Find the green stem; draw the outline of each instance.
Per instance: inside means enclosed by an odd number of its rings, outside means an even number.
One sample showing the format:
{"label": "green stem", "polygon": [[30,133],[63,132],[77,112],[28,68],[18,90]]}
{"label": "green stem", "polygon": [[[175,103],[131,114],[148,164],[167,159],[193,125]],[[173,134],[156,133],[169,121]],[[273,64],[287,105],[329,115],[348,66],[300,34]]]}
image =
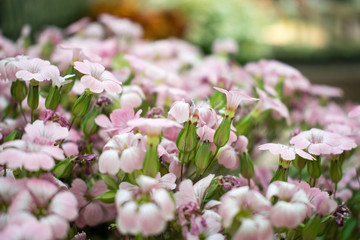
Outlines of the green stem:
{"label": "green stem", "polygon": [[34,121],[34,109],[31,109],[31,123],[35,122]]}
{"label": "green stem", "polygon": [[26,118],[26,116],[23,109],[21,102],[19,102],[19,106],[21,114],[22,114],[24,119],[27,125],[28,122]]}

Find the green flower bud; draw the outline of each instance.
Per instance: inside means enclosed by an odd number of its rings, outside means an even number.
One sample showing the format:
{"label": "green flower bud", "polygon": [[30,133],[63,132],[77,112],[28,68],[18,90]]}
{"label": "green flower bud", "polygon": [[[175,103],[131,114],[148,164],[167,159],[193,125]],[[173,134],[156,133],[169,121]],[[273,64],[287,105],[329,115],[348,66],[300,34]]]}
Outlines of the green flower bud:
{"label": "green flower bud", "polygon": [[253,177],[254,175],[254,167],[251,159],[248,153],[246,152],[247,153],[243,153],[240,157],[240,172],[243,177],[249,179]]}
{"label": "green flower bud", "polygon": [[39,104],[39,83],[37,81],[33,80],[31,80],[30,83],[28,95],[27,102],[29,107],[33,110],[37,109],[37,108]]}
{"label": "green flower bud", "polygon": [[95,118],[99,115],[100,111],[100,109],[94,107],[82,118],[81,123],[81,129],[85,135],[86,136],[90,136],[94,134],[98,131],[99,127],[95,122]]}
{"label": "green flower bud", "polygon": [[334,183],[338,183],[342,178],[342,165],[340,161],[338,160],[332,160],[330,164],[330,176],[332,180]]}
{"label": "green flower bud", "polygon": [[288,176],[288,168],[284,168],[283,166],[279,165],[278,168],[270,182],[271,183],[275,181],[282,181],[287,182]]}
{"label": "green flower bud", "polygon": [[73,162],[68,158],[64,160],[57,163],[52,171],[55,177],[58,178],[65,178],[69,177],[72,172],[73,166],[74,168],[75,163]]}
{"label": "green flower bud", "polygon": [[157,152],[157,145],[155,145],[151,143],[150,144],[148,143],[147,149],[143,165],[143,171],[144,175],[152,177],[155,177],[156,175],[159,171],[160,167],[160,163]]}
{"label": "green flower bud", "polygon": [[307,170],[310,176],[315,179],[319,178],[321,174],[321,161],[319,156],[318,159],[312,161],[308,161],[307,166]]}
{"label": "green flower bud", "polygon": [[61,96],[60,91],[61,93],[61,88],[56,87],[58,86],[52,86],[50,90],[48,96],[46,98],[45,103],[45,107],[48,109],[55,110],[57,107],[60,101]]}
{"label": "green flower bud", "polygon": [[85,90],[81,96],[77,99],[72,109],[72,114],[76,117],[81,117],[85,115],[89,109],[92,95],[87,91]]}
{"label": "green flower bud", "polygon": [[214,136],[214,144],[219,148],[223,147],[228,141],[230,136],[230,131],[232,119],[227,116],[225,116],[220,124],[216,130]]}
{"label": "green flower bud", "polygon": [[210,145],[208,142],[204,142],[202,140],[199,144],[199,147],[196,153],[195,158],[195,163],[197,168],[202,171],[208,166],[210,159]]}
{"label": "green flower bud", "polygon": [[193,151],[196,146],[197,142],[196,125],[191,123],[189,120],[188,122],[186,122],[184,126],[178,135],[176,140],[176,144],[180,152],[189,152]]}
{"label": "green flower bud", "polygon": [[28,90],[25,82],[24,81],[16,80],[16,81],[12,83],[10,91],[11,91],[11,94],[14,99],[21,104],[22,101],[26,98],[27,92]]}
{"label": "green flower bud", "polygon": [[320,225],[321,221],[321,217],[316,215],[313,215],[306,224],[302,232],[302,239],[307,240],[311,240],[316,238]]}

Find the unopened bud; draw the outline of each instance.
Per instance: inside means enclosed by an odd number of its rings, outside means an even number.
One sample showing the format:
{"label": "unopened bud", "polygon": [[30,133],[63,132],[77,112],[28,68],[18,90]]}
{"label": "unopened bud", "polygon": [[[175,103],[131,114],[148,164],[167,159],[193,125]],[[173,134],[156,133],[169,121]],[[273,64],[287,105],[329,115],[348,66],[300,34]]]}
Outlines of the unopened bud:
{"label": "unopened bud", "polygon": [[56,86],[52,86],[50,90],[48,96],[46,98],[45,103],[45,107],[48,109],[55,110],[57,107],[60,101],[61,96],[60,91],[62,90],[58,87]]}
{"label": "unopened bud", "polygon": [[240,157],[240,172],[243,177],[249,179],[253,177],[254,175],[254,167],[251,159],[248,153],[246,152],[247,153],[243,153]]}
{"label": "unopened bud", "polygon": [[193,124],[189,121],[187,121],[182,129],[178,135],[176,140],[176,144],[179,150],[179,151],[187,153],[193,151],[196,146],[197,142],[196,125]]}
{"label": "unopened bud", "polygon": [[28,95],[27,102],[29,107],[33,110],[37,109],[37,108],[39,104],[39,83],[37,81],[33,80],[31,80],[30,83]]}
{"label": "unopened bud", "polygon": [[307,170],[310,176],[314,179],[316,179],[320,177],[321,173],[321,167],[320,158],[317,159],[312,161],[308,161],[307,166]]}
{"label": "unopened bud", "polygon": [[85,135],[86,136],[90,136],[94,134],[98,131],[99,127],[95,122],[95,118],[99,115],[100,111],[100,109],[94,107],[82,118],[81,123],[81,129]]}
{"label": "unopened bud", "polygon": [[143,171],[144,175],[152,177],[155,177],[159,171],[160,167],[160,163],[157,152],[157,145],[155,144],[149,143],[149,142],[153,142],[149,139],[148,139],[148,144],[146,153],[143,165]]}
{"label": "unopened bud", "polygon": [[22,101],[26,98],[27,92],[28,90],[25,82],[24,81],[16,80],[16,81],[12,83],[10,91],[11,91],[11,94],[14,99],[21,104]]}
{"label": "unopened bud", "polygon": [[203,171],[208,166],[210,158],[210,145],[208,142],[204,142],[202,140],[199,144],[199,147],[196,153],[195,158],[195,163],[198,170]]}
{"label": "unopened bud", "polygon": [[228,141],[230,136],[230,132],[232,119],[227,116],[225,116],[220,124],[216,130],[214,136],[214,144],[219,148],[223,147]]}
{"label": "unopened bud", "polygon": [[342,178],[342,165],[340,161],[338,160],[332,160],[330,164],[330,176],[332,180],[334,183],[338,183]]}
{"label": "unopened bud", "polygon": [[89,109],[92,95],[87,91],[85,90],[81,96],[77,99],[72,109],[72,114],[76,117],[81,117],[85,115]]}

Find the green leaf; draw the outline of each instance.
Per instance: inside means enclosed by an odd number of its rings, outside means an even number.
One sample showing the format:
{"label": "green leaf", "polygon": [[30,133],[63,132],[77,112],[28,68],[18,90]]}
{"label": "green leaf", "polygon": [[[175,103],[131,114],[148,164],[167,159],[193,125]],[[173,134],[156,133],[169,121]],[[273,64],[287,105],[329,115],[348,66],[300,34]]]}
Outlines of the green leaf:
{"label": "green leaf", "polygon": [[102,194],[98,197],[93,199],[94,200],[100,200],[104,202],[105,203],[114,203],[115,198],[116,194],[117,191],[113,190],[106,192]]}
{"label": "green leaf", "polygon": [[99,176],[106,184],[109,188],[109,189],[113,190],[117,190],[118,189],[118,185],[116,181],[111,177],[109,175],[105,175],[99,174]]}

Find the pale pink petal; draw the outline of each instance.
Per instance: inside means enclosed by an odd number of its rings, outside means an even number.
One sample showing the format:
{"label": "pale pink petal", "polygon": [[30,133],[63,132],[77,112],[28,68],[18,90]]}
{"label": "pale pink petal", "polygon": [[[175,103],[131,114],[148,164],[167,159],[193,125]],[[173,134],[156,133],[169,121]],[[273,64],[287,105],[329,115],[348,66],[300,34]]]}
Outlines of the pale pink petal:
{"label": "pale pink petal", "polygon": [[120,160],[118,155],[118,151],[114,150],[106,150],[100,155],[99,160],[99,171],[102,173],[108,173],[114,175],[118,174],[117,173],[120,169]]}
{"label": "pale pink petal", "polygon": [[69,225],[67,221],[60,217],[54,214],[48,216],[47,217],[41,218],[40,222],[50,227],[52,231],[53,237],[53,238],[57,238],[62,239],[66,237],[69,227]]}
{"label": "pale pink petal", "polygon": [[113,126],[113,124],[112,124],[107,116],[103,114],[99,115],[95,118],[95,123],[101,127],[106,128],[112,128]]}
{"label": "pale pink petal", "polygon": [[280,201],[272,208],[270,216],[272,224],[276,227],[279,227],[294,228],[304,221],[305,217],[306,217],[307,207],[305,204],[299,203],[292,203],[281,201]]}
{"label": "pale pink petal", "polygon": [[162,217],[158,209],[155,204],[151,203],[146,203],[142,205],[141,205],[139,209],[139,223],[140,229],[144,236],[155,235],[157,235],[164,231],[166,226],[166,222]]}
{"label": "pale pink petal", "polygon": [[93,77],[89,75],[84,75],[81,79],[81,83],[83,84],[85,88],[89,88],[90,90],[91,91],[95,93],[99,93],[103,92],[104,88],[103,83]]}
{"label": "pale pink petal", "polygon": [[102,82],[103,87],[107,92],[112,93],[117,93],[117,94],[121,93],[122,89],[119,83],[118,83],[111,81],[106,81]]}
{"label": "pale pink petal", "polygon": [[71,192],[67,191],[63,191],[55,195],[50,204],[49,209],[51,212],[55,213],[63,218],[71,221],[76,219],[78,212],[78,208],[77,210],[78,205],[77,201],[75,197]]}
{"label": "pale pink petal", "polygon": [[83,217],[87,225],[91,226],[95,226],[100,223],[103,219],[103,211],[101,207],[98,203],[94,202],[91,202],[90,204],[86,206],[83,212]]}
{"label": "pale pink petal", "polygon": [[155,202],[158,206],[160,210],[160,212],[163,218],[167,220],[172,220],[174,217],[175,208],[174,203],[169,194],[166,190],[162,189],[157,189],[153,191],[152,197]]}
{"label": "pale pink petal", "polygon": [[176,203],[177,208],[181,206],[186,204],[191,201],[196,202],[196,200],[194,194],[193,184],[192,184],[191,180],[185,180],[183,181],[182,181],[179,187],[179,191],[175,193],[175,197]]}
{"label": "pale pink petal", "polygon": [[194,194],[198,204],[201,205],[203,200],[204,200],[205,194],[207,191],[212,181],[215,176],[214,174],[209,174],[208,176],[202,179],[195,184],[193,190],[194,188]]}
{"label": "pale pink petal", "polygon": [[126,234],[130,233],[131,234],[138,234],[140,229],[138,227],[139,222],[139,218],[137,212],[137,205],[135,202],[131,201],[124,204],[122,207],[118,208],[118,213],[116,223],[117,223],[117,227],[121,233]]}
{"label": "pale pink petal", "polygon": [[142,169],[144,160],[145,154],[144,150],[138,147],[132,147],[125,149],[122,153],[120,161],[120,169],[121,169],[125,172],[130,173],[138,169]]}

